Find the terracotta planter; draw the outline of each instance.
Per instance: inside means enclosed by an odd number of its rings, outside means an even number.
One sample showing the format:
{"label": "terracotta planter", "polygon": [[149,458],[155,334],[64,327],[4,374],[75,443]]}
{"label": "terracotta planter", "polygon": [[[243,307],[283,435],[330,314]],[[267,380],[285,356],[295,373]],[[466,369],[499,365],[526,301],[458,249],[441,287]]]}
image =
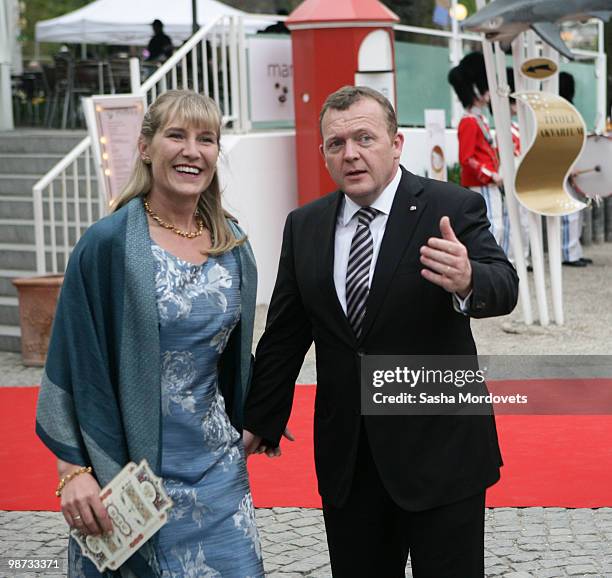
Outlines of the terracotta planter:
{"label": "terracotta planter", "polygon": [[57,301],[63,280],[63,275],[51,275],[27,278],[19,278],[12,281],[18,292],[21,332],[21,346],[23,363],[27,366],[43,366],[46,359],[52,324],[55,313]]}

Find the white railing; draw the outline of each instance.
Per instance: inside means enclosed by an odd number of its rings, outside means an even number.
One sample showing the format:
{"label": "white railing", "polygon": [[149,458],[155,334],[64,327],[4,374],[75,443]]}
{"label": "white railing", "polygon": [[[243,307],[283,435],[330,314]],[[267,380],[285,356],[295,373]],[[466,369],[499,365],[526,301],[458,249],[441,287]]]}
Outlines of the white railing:
{"label": "white railing", "polygon": [[244,32],[242,17],[232,16],[221,16],[220,18],[201,28],[183,45],[156,71],[141,84],[137,58],[131,60],[132,93],[145,96],[146,106],[150,104],[161,94],[170,89],[189,89],[211,96],[220,107],[224,126],[230,125],[233,130],[244,131],[249,129],[247,79]]}
{"label": "white railing", "polygon": [[86,228],[102,216],[105,210],[102,197],[99,193],[98,183],[92,165],[91,137],[87,136],[78,144],[40,180],[33,187],[36,264],[37,274],[60,273],[64,271],[70,252]]}

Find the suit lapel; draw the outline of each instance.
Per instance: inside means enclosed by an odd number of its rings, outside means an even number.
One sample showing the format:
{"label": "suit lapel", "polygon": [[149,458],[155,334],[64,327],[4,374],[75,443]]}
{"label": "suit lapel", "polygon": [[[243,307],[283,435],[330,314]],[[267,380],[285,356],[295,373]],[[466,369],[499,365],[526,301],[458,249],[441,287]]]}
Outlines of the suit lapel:
{"label": "suit lapel", "polygon": [[319,223],[314,240],[316,250],[318,254],[317,263],[317,281],[322,293],[323,303],[329,304],[330,322],[338,328],[339,334],[343,336],[351,347],[355,345],[356,339],[353,331],[338,299],[334,281],[335,234],[338,212],[342,204],[343,194],[338,190],[323,211]]}
{"label": "suit lapel", "polygon": [[416,177],[402,168],[403,174],[391,208],[377,260],[371,287],[369,294],[360,342],[365,338],[386,296],[390,284],[397,266],[414,236],[419,221],[427,204],[426,198],[421,195],[422,185]]}

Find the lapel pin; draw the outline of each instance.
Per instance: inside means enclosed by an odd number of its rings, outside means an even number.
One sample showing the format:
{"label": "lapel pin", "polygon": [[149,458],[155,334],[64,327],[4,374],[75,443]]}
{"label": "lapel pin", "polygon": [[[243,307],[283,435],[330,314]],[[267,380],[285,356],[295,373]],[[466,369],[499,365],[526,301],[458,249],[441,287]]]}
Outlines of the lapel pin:
{"label": "lapel pin", "polygon": [[414,211],[418,208],[414,205],[413,205],[412,206],[411,205],[409,209],[410,211]]}

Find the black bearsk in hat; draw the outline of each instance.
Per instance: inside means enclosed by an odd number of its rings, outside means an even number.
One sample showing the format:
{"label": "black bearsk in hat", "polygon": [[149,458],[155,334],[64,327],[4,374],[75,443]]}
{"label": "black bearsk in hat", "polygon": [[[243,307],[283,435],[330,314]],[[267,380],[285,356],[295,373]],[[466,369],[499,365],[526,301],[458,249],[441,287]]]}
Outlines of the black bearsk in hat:
{"label": "black bearsk in hat", "polygon": [[488,92],[488,85],[484,58],[482,52],[472,52],[464,57],[457,66],[450,70],[448,76],[448,80],[465,109],[472,106],[475,100]]}

